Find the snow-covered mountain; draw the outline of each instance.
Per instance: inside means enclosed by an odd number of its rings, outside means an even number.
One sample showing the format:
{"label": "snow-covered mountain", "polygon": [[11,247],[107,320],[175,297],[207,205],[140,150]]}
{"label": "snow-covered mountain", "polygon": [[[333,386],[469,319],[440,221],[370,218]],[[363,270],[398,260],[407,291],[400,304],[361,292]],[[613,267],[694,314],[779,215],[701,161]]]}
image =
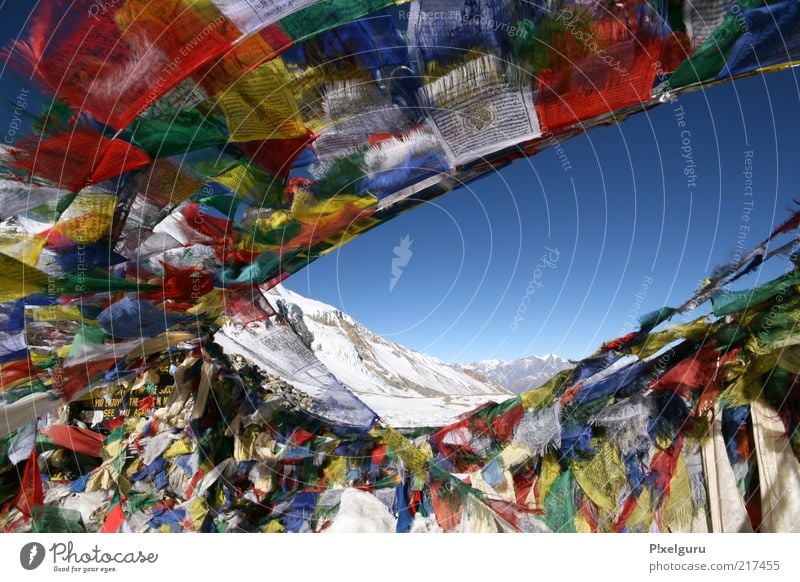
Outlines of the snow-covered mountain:
{"label": "snow-covered mountain", "polygon": [[464,369],[499,385],[516,394],[538,387],[562,370],[570,366],[569,361],[554,354],[548,354],[541,356],[535,355],[511,361],[493,359],[464,365]]}
{"label": "snow-covered mountain", "polygon": [[458,415],[488,401],[503,401],[512,395],[497,384],[461,366],[451,364],[385,339],[366,328],[350,316],[327,304],[301,296],[282,286],[278,286],[266,293],[266,297],[298,335],[301,340],[336,378],[347,386],[380,415],[397,426],[418,424],[435,425],[451,421]]}

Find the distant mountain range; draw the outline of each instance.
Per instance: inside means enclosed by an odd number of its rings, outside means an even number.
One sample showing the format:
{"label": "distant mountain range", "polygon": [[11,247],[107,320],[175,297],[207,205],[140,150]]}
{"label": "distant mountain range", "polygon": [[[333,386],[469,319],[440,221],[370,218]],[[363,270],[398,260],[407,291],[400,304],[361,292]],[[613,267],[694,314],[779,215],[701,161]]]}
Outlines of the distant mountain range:
{"label": "distant mountain range", "polygon": [[496,359],[487,360],[463,365],[464,370],[472,373],[517,394],[533,389],[543,384],[554,375],[570,366],[570,361],[553,354],[548,354],[541,356],[535,355],[511,361]]}

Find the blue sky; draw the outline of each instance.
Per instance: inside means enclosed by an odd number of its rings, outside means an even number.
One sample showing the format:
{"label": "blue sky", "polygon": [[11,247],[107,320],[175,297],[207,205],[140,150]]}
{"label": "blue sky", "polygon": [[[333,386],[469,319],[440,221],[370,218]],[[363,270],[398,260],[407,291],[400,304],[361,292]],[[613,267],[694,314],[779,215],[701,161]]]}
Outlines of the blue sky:
{"label": "blue sky", "polygon": [[[666,104],[614,126],[600,128],[562,144],[570,169],[566,171],[553,150],[517,163],[390,221],[319,260],[287,281],[287,287],[338,307],[387,338],[447,360],[465,362],[496,357],[508,359],[551,352],[572,358],[589,354],[603,341],[627,332],[633,315],[682,302],[714,266],[731,258],[744,226],[746,248],[754,246],[785,218],[800,185],[800,93],[794,70],[725,84],[679,98],[685,125],[679,128],[675,104]],[[34,2],[0,0],[0,38],[15,38]],[[411,259],[390,291],[393,250],[406,235],[411,239]],[[740,281],[739,288],[752,286],[779,273],[786,263],[778,263]],[[690,189],[681,148],[686,130],[697,179]],[[753,197],[745,197],[745,152],[752,151]],[[2,97],[14,100],[18,87],[4,75]],[[7,128],[11,114],[3,110],[0,131]],[[754,202],[745,221],[746,202]]]}
{"label": "blue sky", "polygon": [[[665,305],[680,305],[715,266],[730,259],[742,235],[747,249],[759,243],[788,213],[800,185],[800,114],[797,79],[793,70],[708,88],[638,115],[612,127],[602,127],[562,144],[571,169],[566,171],[553,150],[523,160],[395,219],[320,259],[288,280],[287,287],[343,309],[369,328],[394,341],[448,360],[465,362],[496,357],[509,359],[548,352],[576,358],[593,352],[601,342],[626,332],[632,311],[642,314]],[[412,257],[390,292],[393,250],[404,236],[410,236]],[[785,269],[785,260],[741,280],[739,287],[751,287]],[[685,174],[684,139],[688,137],[695,174],[694,187]],[[753,196],[745,196],[745,152],[751,152]],[[541,259],[555,249],[558,261]],[[527,294],[525,313],[518,312]]]}

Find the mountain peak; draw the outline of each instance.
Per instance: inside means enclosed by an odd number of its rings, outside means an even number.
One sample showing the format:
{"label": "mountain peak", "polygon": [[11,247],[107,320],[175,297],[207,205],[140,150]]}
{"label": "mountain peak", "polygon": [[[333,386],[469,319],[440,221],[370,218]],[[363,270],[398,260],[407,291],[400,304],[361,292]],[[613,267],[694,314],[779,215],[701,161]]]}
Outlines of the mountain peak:
{"label": "mountain peak", "polygon": [[340,309],[320,301],[306,297],[289,289],[282,285],[278,285],[267,291],[267,297],[276,301],[281,300],[297,306],[305,313],[311,314],[316,313],[334,313],[344,315]]}

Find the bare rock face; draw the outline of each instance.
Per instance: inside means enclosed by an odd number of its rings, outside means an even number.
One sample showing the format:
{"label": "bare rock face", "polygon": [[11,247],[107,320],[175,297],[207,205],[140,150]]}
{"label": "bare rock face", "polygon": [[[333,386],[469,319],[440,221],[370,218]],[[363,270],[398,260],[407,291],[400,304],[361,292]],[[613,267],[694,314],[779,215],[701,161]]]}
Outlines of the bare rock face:
{"label": "bare rock face", "polygon": [[303,317],[303,313],[301,309],[298,305],[292,304],[285,301],[277,301],[276,306],[279,313],[297,334],[305,345],[310,349],[312,349],[313,335],[306,325]]}

